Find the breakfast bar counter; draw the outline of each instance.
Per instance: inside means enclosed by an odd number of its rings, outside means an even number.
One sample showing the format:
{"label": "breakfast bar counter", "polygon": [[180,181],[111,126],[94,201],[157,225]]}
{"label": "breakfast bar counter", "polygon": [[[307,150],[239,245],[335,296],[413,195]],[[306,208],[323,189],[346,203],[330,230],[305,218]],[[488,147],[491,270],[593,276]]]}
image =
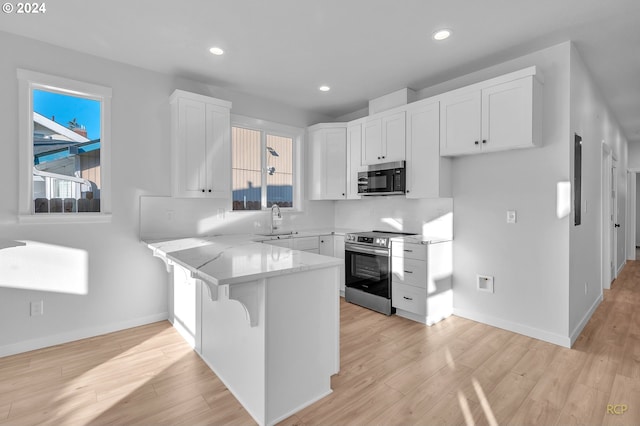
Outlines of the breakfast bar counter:
{"label": "breakfast bar counter", "polygon": [[249,236],[217,236],[144,242],[173,272],[173,307],[170,317],[176,327],[233,394],[259,424],[274,424],[331,393],[330,377],[339,372],[339,280],[343,260],[261,243]]}

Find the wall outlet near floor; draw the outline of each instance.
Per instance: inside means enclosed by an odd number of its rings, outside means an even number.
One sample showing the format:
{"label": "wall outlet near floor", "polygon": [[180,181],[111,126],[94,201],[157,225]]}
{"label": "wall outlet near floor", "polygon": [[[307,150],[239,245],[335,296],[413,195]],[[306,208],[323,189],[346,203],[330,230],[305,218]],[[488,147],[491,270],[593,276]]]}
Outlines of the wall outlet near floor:
{"label": "wall outlet near floor", "polygon": [[31,302],[30,305],[30,316],[42,316],[44,312],[43,309],[43,301],[41,300],[42,301]]}
{"label": "wall outlet near floor", "polygon": [[477,290],[492,293],[494,293],[494,277],[492,276],[481,275],[477,275]]}

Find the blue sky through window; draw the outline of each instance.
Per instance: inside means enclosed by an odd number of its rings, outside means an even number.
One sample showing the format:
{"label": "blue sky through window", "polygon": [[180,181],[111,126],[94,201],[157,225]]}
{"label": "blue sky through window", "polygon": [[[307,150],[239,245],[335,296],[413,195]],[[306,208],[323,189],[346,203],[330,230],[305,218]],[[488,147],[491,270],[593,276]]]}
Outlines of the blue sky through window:
{"label": "blue sky through window", "polygon": [[69,122],[75,118],[77,123],[85,126],[89,140],[100,139],[100,103],[99,101],[61,94],[40,90],[33,90],[33,99],[34,111],[50,119],[55,116],[55,122],[65,127],[69,127]]}

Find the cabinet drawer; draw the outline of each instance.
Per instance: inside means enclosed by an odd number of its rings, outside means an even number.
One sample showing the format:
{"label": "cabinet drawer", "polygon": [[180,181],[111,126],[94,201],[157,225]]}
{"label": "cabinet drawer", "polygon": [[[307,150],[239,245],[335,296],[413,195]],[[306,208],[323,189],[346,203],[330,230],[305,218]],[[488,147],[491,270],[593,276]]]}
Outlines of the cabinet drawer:
{"label": "cabinet drawer", "polygon": [[407,284],[426,289],[427,283],[427,266],[426,261],[402,257],[392,256],[392,265],[391,270],[393,283],[397,282],[403,284]]}
{"label": "cabinet drawer", "polygon": [[392,306],[396,308],[411,312],[420,315],[426,315],[426,290],[407,285],[396,283],[392,283]]}
{"label": "cabinet drawer", "polygon": [[422,244],[418,244],[408,243],[401,241],[392,241],[392,256],[404,257],[407,258],[421,260],[427,260],[427,245]]}
{"label": "cabinet drawer", "polygon": [[300,238],[293,238],[292,248],[296,250],[302,250],[307,251],[314,250],[318,251],[319,245],[318,237],[304,237]]}

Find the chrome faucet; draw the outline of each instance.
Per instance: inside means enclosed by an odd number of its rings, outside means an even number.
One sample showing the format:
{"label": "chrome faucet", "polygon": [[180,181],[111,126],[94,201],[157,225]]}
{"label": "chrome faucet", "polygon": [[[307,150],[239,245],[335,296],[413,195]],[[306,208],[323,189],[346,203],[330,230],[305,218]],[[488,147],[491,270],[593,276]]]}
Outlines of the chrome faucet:
{"label": "chrome faucet", "polygon": [[280,219],[282,219],[280,208],[277,204],[274,203],[271,208],[271,233],[273,234],[274,230],[278,229],[278,225],[275,223],[274,218],[274,212],[278,211],[275,215],[275,218]]}

